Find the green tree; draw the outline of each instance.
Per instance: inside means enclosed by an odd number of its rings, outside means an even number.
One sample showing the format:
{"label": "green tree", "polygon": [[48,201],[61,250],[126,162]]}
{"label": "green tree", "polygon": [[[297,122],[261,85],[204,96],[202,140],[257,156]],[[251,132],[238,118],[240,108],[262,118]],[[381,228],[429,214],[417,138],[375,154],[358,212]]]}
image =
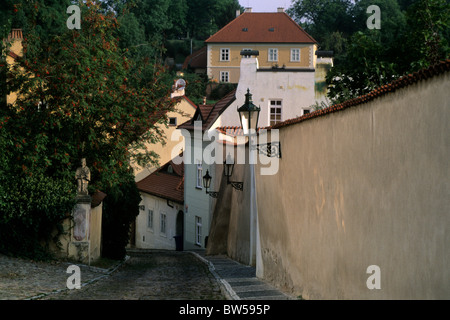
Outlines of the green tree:
{"label": "green tree", "polygon": [[347,37],[356,31],[352,13],[353,6],[351,0],[297,0],[293,2],[292,7],[287,10],[287,13],[295,19],[312,37],[318,41],[322,50],[327,50],[342,51],[343,42],[341,37]]}
{"label": "green tree", "polygon": [[[44,39],[36,28],[28,33],[24,42],[24,55],[13,68],[0,67],[7,73],[7,92],[19,93],[17,101],[0,110],[1,135],[3,151],[0,162],[6,166],[0,168],[0,188],[11,190],[1,195],[0,202],[0,244],[6,239],[16,239],[10,233],[24,234],[31,231],[30,240],[37,239],[64,217],[70,210],[75,188],[74,173],[81,157],[86,157],[92,173],[90,188],[91,193],[98,189],[106,192],[113,187],[130,181],[130,161],[139,157],[140,163],[156,161],[153,153],[143,147],[146,141],[156,142],[162,139],[162,135],[155,124],[167,122],[166,113],[174,107],[169,95],[170,89],[163,80],[164,70],[149,59],[144,63],[127,58],[127,50],[119,47],[119,25],[114,11],[105,11],[97,0],[79,4],[82,9],[82,29],[66,30],[60,34]],[[17,229],[9,229],[11,221],[16,221]],[[39,242],[28,241],[34,245]]]}

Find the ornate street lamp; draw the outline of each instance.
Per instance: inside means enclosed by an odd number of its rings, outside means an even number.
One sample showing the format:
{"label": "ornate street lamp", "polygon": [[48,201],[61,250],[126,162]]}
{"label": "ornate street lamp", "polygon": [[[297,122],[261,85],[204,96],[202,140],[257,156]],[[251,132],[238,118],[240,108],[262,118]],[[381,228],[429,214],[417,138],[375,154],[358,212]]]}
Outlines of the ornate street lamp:
{"label": "ornate street lamp", "polygon": [[230,178],[233,172],[234,166],[234,159],[232,159],[230,154],[229,153],[227,157],[224,161],[224,174],[227,178],[227,184],[231,184],[236,190],[242,191],[243,189],[243,182],[230,181]]}
{"label": "ornate street lamp", "polygon": [[245,102],[238,110],[242,128],[243,128],[244,135],[250,135],[256,132],[257,127],[258,123],[259,114],[261,109],[255,105],[253,103],[252,99],[252,95],[249,89],[245,95]]}
{"label": "ornate street lamp", "polygon": [[209,175],[209,171],[208,169],[206,173],[203,177],[203,185],[206,190],[206,194],[209,194],[211,197],[216,198],[218,197],[218,192],[208,191],[208,190],[210,187],[212,177]]}

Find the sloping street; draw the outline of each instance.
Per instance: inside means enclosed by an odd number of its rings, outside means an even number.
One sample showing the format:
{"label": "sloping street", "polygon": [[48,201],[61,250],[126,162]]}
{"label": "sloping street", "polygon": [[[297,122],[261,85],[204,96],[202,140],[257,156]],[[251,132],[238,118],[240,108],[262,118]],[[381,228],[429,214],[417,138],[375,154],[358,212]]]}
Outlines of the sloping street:
{"label": "sloping street", "polygon": [[75,300],[190,300],[220,300],[225,299],[221,292],[220,286],[208,270],[207,266],[191,254],[186,252],[155,251],[150,253],[131,253],[129,258],[118,270],[107,277],[80,289],[66,290],[56,294],[47,295],[42,299]]}

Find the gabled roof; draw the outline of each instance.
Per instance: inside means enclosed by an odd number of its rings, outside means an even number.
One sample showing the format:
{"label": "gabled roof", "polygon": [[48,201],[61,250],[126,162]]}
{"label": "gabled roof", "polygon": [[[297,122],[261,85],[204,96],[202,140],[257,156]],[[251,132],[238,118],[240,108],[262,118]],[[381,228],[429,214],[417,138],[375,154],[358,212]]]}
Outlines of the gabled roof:
{"label": "gabled roof", "polygon": [[[171,160],[154,172],[145,178],[136,183],[139,191],[165,199],[183,204],[184,202],[184,163],[176,164]],[[173,172],[169,172],[169,167],[171,167]]]}
{"label": "gabled roof", "polygon": [[236,90],[232,90],[231,92],[226,95],[219,101],[213,105],[199,105],[195,113],[191,119],[176,128],[181,129],[194,130],[194,125],[195,121],[202,121],[202,131],[209,129],[217,119],[225,110],[229,105],[235,101],[235,96]]}
{"label": "gabled roof", "polygon": [[291,18],[285,12],[269,13],[259,13],[245,12],[236,18],[216,33],[206,40],[206,43],[306,43],[312,44],[318,42],[308,34]]}
{"label": "gabled roof", "polygon": [[207,47],[205,46],[199,50],[194,52],[190,55],[186,57],[185,61],[184,61],[182,69],[186,69],[190,66],[192,68],[206,68],[207,66]]}

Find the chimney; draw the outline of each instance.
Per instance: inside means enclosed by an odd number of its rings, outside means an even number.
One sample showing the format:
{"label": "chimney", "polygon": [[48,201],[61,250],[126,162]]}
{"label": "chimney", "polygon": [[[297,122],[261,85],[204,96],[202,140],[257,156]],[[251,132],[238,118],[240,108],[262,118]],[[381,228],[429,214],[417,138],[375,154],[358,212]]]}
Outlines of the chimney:
{"label": "chimney", "polygon": [[240,16],[240,10],[236,10],[236,18]]}
{"label": "chimney", "polygon": [[245,12],[251,13],[252,12],[252,8],[251,7],[247,7],[246,9],[245,7]]}
{"label": "chimney", "polygon": [[283,13],[284,12],[284,8],[282,7],[278,7],[277,10],[278,13]]}

